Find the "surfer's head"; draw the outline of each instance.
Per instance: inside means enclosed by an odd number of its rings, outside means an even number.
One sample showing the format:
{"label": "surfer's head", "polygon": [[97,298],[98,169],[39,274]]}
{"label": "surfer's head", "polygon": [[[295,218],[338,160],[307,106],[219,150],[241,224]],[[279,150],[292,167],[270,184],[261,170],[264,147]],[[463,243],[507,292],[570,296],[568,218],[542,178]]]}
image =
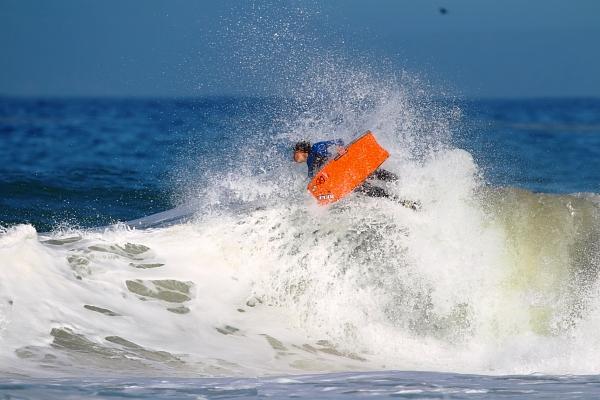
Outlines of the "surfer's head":
{"label": "surfer's head", "polygon": [[293,154],[294,161],[299,163],[306,162],[307,159],[311,148],[310,142],[306,141],[300,141],[295,144],[294,149],[294,156]]}

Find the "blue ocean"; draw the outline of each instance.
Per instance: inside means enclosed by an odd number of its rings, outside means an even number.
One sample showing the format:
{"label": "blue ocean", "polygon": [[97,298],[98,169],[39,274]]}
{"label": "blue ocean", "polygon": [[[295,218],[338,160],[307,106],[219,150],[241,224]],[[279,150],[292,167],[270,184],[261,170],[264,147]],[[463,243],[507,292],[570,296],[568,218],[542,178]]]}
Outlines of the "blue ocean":
{"label": "blue ocean", "polygon": [[[462,399],[517,398],[597,398],[600,394],[600,149],[600,99],[527,99],[473,100],[439,97],[411,81],[330,71],[289,96],[157,99],[0,98],[0,399],[109,398],[335,398],[374,397]],[[292,163],[291,149],[296,140],[351,140],[369,129],[391,154],[383,167],[399,175],[398,181],[380,183],[399,197],[421,202],[418,212],[390,200],[354,194],[328,207],[317,206],[306,190],[306,165]]]}

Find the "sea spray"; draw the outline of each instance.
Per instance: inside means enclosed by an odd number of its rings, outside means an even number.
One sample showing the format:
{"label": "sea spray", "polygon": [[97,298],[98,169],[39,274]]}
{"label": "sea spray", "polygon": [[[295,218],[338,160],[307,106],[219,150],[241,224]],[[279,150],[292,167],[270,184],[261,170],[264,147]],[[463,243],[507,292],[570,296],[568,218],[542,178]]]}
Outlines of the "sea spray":
{"label": "sea spray", "polygon": [[[36,232],[32,225],[18,225],[0,232],[0,370],[2,374],[49,375],[255,375],[360,369],[407,369],[493,373],[597,373],[598,323],[599,212],[597,195],[550,195],[490,186],[470,153],[453,144],[461,131],[462,108],[451,101],[435,101],[436,90],[413,73],[372,67],[367,63],[326,49],[301,52],[302,64],[262,64],[281,69],[279,78],[270,83],[279,96],[263,103],[246,99],[234,107],[222,101],[196,111],[208,119],[202,130],[190,132],[184,167],[176,168],[174,196],[182,205],[162,224],[155,218],[91,230]],[[289,152],[293,141],[341,138],[348,142],[369,128],[392,154],[385,167],[399,174],[399,181],[385,186],[392,194],[423,203],[422,211],[415,212],[389,200],[354,196],[325,209],[316,206],[305,192],[306,166],[292,165]],[[243,54],[250,68],[275,51],[254,53]],[[272,33],[290,26],[283,22]],[[296,38],[291,30],[281,37]],[[258,103],[259,112],[247,112]]]}

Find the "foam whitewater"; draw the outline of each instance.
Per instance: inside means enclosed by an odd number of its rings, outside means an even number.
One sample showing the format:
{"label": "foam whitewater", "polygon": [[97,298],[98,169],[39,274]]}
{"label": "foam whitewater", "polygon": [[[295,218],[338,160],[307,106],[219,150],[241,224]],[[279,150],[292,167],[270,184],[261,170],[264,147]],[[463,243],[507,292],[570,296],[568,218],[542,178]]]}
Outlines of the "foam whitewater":
{"label": "foam whitewater", "polygon": [[[421,82],[406,74],[382,74],[322,56],[307,68],[300,84],[293,83],[267,127],[262,119],[244,118],[232,146],[222,149],[226,159],[204,161],[188,175],[183,171],[174,190],[184,206],[155,216],[93,230],[66,228],[42,234],[24,223],[0,231],[0,373],[4,376],[250,376],[293,373],[399,369],[504,374],[531,373],[581,374],[598,372],[599,327],[600,200],[597,194],[552,195],[490,186],[470,153],[453,145],[452,134],[460,131],[461,108],[432,102]],[[353,196],[330,207],[317,207],[306,193],[305,166],[291,166],[288,145],[300,139],[342,138],[347,142],[368,129],[392,155],[383,167],[399,173],[399,181],[386,183],[387,190],[401,198],[421,201],[422,209],[417,213],[390,200]]]}
{"label": "foam whitewater", "polygon": [[[592,373],[600,368],[594,351],[600,347],[596,333],[600,316],[598,290],[600,215],[598,195],[549,195],[483,186],[470,153],[449,148],[415,164],[404,164],[402,179],[387,188],[407,198],[419,198],[424,208],[417,213],[388,200],[355,197],[323,210],[301,196],[287,203],[277,201],[249,202],[243,207],[189,213],[188,209],[164,227],[150,219],[135,222],[140,229],[123,224],[97,230],[66,230],[40,234],[29,224],[3,229],[0,238],[0,367],[3,376],[108,375],[222,375],[226,376],[378,369],[424,370],[487,373]],[[246,176],[238,186],[253,186]]]}

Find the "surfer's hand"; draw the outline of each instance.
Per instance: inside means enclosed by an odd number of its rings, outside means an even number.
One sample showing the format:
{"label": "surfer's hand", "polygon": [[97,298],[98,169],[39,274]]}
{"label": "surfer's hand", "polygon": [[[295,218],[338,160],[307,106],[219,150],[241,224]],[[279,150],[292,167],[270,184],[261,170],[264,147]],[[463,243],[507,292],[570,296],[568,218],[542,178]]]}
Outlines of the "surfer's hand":
{"label": "surfer's hand", "polygon": [[341,146],[337,146],[337,151],[339,156],[344,155],[347,151],[345,147]]}

